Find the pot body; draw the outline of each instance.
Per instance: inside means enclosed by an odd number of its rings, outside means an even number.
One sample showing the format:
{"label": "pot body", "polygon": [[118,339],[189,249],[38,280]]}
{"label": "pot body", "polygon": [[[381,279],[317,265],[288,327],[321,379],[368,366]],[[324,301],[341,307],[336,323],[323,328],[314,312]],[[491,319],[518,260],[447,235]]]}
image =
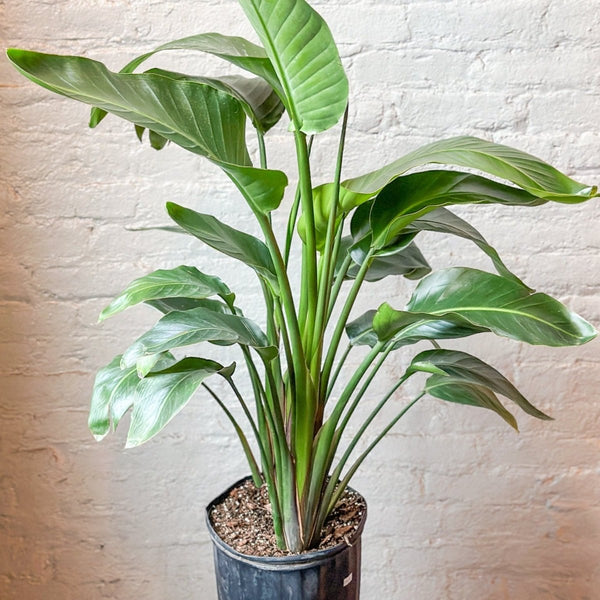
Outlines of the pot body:
{"label": "pot body", "polygon": [[213,544],[214,561],[218,595],[218,600],[360,600],[361,537],[366,517],[366,510],[359,528],[349,539],[350,544],[340,544],[329,549],[282,557],[258,557],[245,555],[235,550],[221,540],[215,532],[209,518],[210,510],[230,493],[240,482],[238,482],[208,505],[206,512],[206,521]]}

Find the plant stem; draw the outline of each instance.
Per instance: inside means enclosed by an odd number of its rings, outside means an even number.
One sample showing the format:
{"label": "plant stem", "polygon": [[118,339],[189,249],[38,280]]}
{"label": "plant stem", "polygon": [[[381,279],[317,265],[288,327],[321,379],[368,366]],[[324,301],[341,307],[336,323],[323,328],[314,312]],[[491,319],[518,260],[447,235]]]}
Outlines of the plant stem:
{"label": "plant stem", "polygon": [[362,463],[372,451],[394,426],[408,411],[414,405],[426,394],[422,392],[414,399],[391,421],[358,458],[353,464],[344,478],[340,483],[336,491],[328,508],[328,511],[334,507],[350,480]]}
{"label": "plant stem", "polygon": [[311,176],[310,164],[306,139],[306,135],[299,130],[294,133],[298,166],[302,213],[304,219],[305,237],[302,268],[302,277],[307,285],[302,285],[300,307],[306,306],[306,315],[305,322],[309,325],[302,331],[304,344],[307,355],[311,356],[312,338],[312,327],[315,320],[318,291],[317,287],[317,251]]}
{"label": "plant stem", "polygon": [[260,487],[262,484],[262,478],[259,467],[253,454],[247,439],[242,429],[239,425],[235,418],[217,394],[204,382],[201,384],[215,400],[226,415],[232,424],[240,441],[249,464],[255,486]]}
{"label": "plant stem", "polygon": [[328,321],[330,319],[346,275],[352,261],[351,256],[348,254],[344,259],[336,276],[331,293],[330,298],[328,312]]}
{"label": "plant stem", "polygon": [[[298,181],[294,201],[289,215],[286,233],[286,239],[284,253],[284,262],[287,269],[292,243],[300,205],[301,194],[300,183]],[[314,136],[311,135],[308,140],[308,155],[310,158]]]}
{"label": "plant stem", "polygon": [[330,396],[336,381],[353,347],[352,344],[349,343],[341,358],[339,360],[335,370],[329,382],[327,392],[326,399]]}
{"label": "plant stem", "polygon": [[[311,373],[315,382],[319,380],[323,346],[323,338],[327,322],[332,280],[335,266],[332,261],[336,238],[336,224],[340,194],[340,184],[348,116],[348,105],[345,111],[339,140],[334,182],[334,192],[328,218],[325,246],[321,263],[322,271],[318,289],[318,295],[313,337],[316,348],[309,356],[311,357]],[[323,393],[319,392],[319,397],[326,397],[323,389]]]}
{"label": "plant stem", "polygon": [[322,384],[326,389],[333,364],[339,344],[352,308],[370,265],[371,259],[374,251],[370,249],[363,262],[350,290],[347,298],[335,328],[326,357],[321,377]]}

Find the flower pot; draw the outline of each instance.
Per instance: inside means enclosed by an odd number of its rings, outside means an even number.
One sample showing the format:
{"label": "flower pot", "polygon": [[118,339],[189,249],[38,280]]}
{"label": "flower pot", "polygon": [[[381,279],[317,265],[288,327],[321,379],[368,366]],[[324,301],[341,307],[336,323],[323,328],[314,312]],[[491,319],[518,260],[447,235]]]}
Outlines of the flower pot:
{"label": "flower pot", "polygon": [[218,596],[218,600],[359,600],[360,592],[361,538],[366,516],[365,510],[359,528],[348,537],[348,543],[342,543],[328,549],[281,557],[261,557],[246,555],[234,550],[217,535],[212,526],[209,515],[212,508],[223,500],[240,482],[235,484],[208,505],[206,512],[206,521],[213,544],[214,562]]}

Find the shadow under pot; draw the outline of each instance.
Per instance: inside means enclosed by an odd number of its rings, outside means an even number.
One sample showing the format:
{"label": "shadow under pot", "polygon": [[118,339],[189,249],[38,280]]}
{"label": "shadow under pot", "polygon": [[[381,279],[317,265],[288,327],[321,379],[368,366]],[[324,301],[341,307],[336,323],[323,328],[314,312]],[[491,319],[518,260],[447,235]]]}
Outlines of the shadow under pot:
{"label": "shadow under pot", "polygon": [[347,541],[327,549],[286,556],[271,557],[253,556],[241,553],[224,542],[214,530],[210,516],[212,509],[230,495],[231,491],[249,478],[245,478],[233,485],[206,507],[206,522],[213,545],[214,562],[217,588],[219,600],[360,600],[361,537],[366,519],[367,512],[365,507],[358,528],[347,537]]}

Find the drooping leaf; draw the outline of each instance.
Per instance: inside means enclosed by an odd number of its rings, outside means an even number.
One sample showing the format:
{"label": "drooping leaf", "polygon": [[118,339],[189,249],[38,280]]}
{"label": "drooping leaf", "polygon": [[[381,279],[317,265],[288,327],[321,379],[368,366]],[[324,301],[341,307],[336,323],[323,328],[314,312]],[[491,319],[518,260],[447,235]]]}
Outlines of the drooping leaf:
{"label": "drooping leaf", "polygon": [[266,336],[254,322],[244,317],[219,313],[202,307],[181,312],[170,312],[159,320],[155,326],[141,336],[127,349],[123,355],[121,363],[123,367],[128,367],[134,364],[140,357],[166,351],[175,348],[207,341],[223,344],[240,344],[254,348],[267,359],[272,359],[277,353],[277,349],[269,345]]}
{"label": "drooping leaf", "polygon": [[407,228],[407,232],[418,231],[429,231],[445,233],[469,240],[476,244],[491,260],[499,274],[516,282],[526,287],[522,281],[507,268],[497,252],[474,227],[447,209],[442,207],[435,209],[412,222]]}
{"label": "drooping leaf", "polygon": [[126,444],[127,448],[135,447],[147,441],[163,429],[176,414],[185,406],[204,379],[223,370],[223,366],[213,361],[197,358],[186,358],[172,366],[161,371],[148,374],[145,378],[140,381],[136,389],[130,426]]}
{"label": "drooping leaf", "polygon": [[163,76],[182,81],[189,81],[206,84],[232,96],[241,103],[247,115],[251,120],[255,128],[264,134],[279,121],[284,110],[284,106],[271,86],[261,78],[246,78],[236,75],[216,77],[204,77],[187,75],[161,69],[151,69],[145,72]]}
{"label": "drooping leaf", "polygon": [[456,204],[481,204],[494,203],[525,206],[533,206],[544,202],[529,193],[514,187],[502,184],[480,176],[454,171],[431,170],[398,177],[384,187],[374,200],[370,212],[370,221],[373,239],[372,243],[374,248],[381,248],[391,243],[410,224],[416,219],[426,214],[437,207]]}
{"label": "drooping leaf", "polygon": [[[170,50],[190,50],[208,53],[223,59],[260,77],[269,82],[275,90],[280,90],[280,84],[264,49],[241,37],[227,36],[216,33],[204,33],[183,38],[166,43],[149,52],[137,57],[128,63],[120,72],[125,73],[132,73],[144,62],[157,53]],[[95,127],[108,114],[104,110],[94,107],[91,113],[90,126]]]}
{"label": "drooping leaf", "polygon": [[485,387],[494,392],[502,395],[516,403],[524,412],[539,419],[550,420],[550,417],[532,405],[513,384],[494,368],[477,358],[467,353],[453,350],[439,349],[424,351],[414,357],[406,373],[419,371],[446,375],[465,382]]}
{"label": "drooping leaf", "polygon": [[[387,248],[380,253],[376,253],[368,269],[365,277],[366,281],[378,281],[389,276],[400,275],[412,280],[419,279],[431,272],[431,267],[415,243],[409,242],[396,246]],[[365,259],[366,252],[359,246],[348,248],[354,261],[346,272],[346,279],[354,279]],[[347,239],[345,244],[350,244],[352,239]]]}
{"label": "drooping leaf", "polygon": [[86,103],[94,105],[138,125],[152,130],[188,150],[214,160],[240,165],[250,165],[245,143],[245,115],[239,102],[231,96],[205,84],[176,80],[156,74],[124,74],[111,72],[100,62],[82,57],[51,55],[21,50],[8,50],[8,56],[19,71],[34,82],[56,93]]}
{"label": "drooping leaf", "polygon": [[[214,312],[219,312],[225,314],[231,314],[232,308],[223,302],[212,299],[200,299],[175,297],[177,298],[163,298],[155,300],[148,300],[145,303],[165,314],[175,311],[183,311],[190,310],[194,308],[204,307]],[[235,308],[236,314],[240,314],[239,309]]]}
{"label": "drooping leaf", "polygon": [[100,108],[132,122],[140,128],[146,128],[188,150],[207,158],[222,168],[238,188],[255,211],[267,212],[277,207],[281,201],[288,180],[284,172],[252,168],[245,141],[245,114],[241,103],[233,96],[204,83],[175,79],[154,73],[132,74],[111,72],[100,62],[81,57],[49,55],[22,50],[10,49],[7,54],[19,71],[36,83],[56,93]]}
{"label": "drooping leaf", "polygon": [[434,316],[458,316],[476,326],[487,328],[496,334],[528,343],[552,346],[566,346],[586,343],[595,337],[596,331],[589,323],[556,300],[545,294],[535,293],[513,281],[497,275],[469,268],[451,268],[432,273],[420,281],[407,306],[407,311],[425,313]]}
{"label": "drooping leaf", "polygon": [[95,379],[88,420],[88,426],[97,441],[104,438],[110,430],[111,424],[111,408],[114,403],[124,398],[132,398],[139,380],[135,366],[125,369],[120,368],[121,355],[114,358],[107,366],[99,370]]}
{"label": "drooping leaf", "polygon": [[235,297],[219,277],[204,274],[194,267],[186,266],[180,266],[174,269],[166,270],[158,270],[135,280],[101,312],[99,320],[101,321],[122,311],[138,303],[167,298],[180,298],[203,299],[218,295],[232,305]]}
{"label": "drooping leaf", "polygon": [[[124,369],[120,367],[122,356],[118,355],[105,367],[99,370],[95,379],[88,421],[89,429],[97,440],[103,439],[112,427],[115,430],[120,420],[133,403],[136,388],[140,380],[135,365]],[[153,366],[159,369],[165,368],[174,362],[173,356],[167,353],[160,356],[159,360],[155,361]]]}
{"label": "drooping leaf", "polygon": [[425,391],[436,398],[455,403],[486,408],[496,413],[508,423],[513,428],[518,432],[518,426],[515,418],[502,404],[494,393],[488,388],[480,385],[474,384],[457,377],[453,377],[442,375],[432,375],[426,380]]}
{"label": "drooping leaf", "polygon": [[348,92],[348,84],[334,40],[326,23],[314,9],[304,0],[240,0],[241,5],[263,44],[283,89],[286,107],[296,128],[306,133],[319,133],[336,124],[346,108]]}
{"label": "drooping leaf", "polygon": [[497,144],[474,137],[462,136],[440,141],[421,147],[390,164],[365,175],[342,182],[345,188],[355,192],[366,194],[375,194],[393,179],[413,168],[432,163],[461,166],[476,169],[503,179],[513,183],[536,197],[560,202],[573,203],[585,201],[597,194],[597,187],[586,186],[571,179],[543,161],[531,155],[504,145]]}
{"label": "drooping leaf", "polygon": [[385,303],[376,311],[372,310],[365,313],[360,317],[348,324],[346,331],[353,345],[362,345],[366,344],[372,347],[379,341],[387,342],[394,349],[426,340],[456,339],[488,331],[489,329],[475,325],[456,314],[445,314],[441,316],[424,313],[401,311],[396,311],[389,304]]}
{"label": "drooping leaf", "polygon": [[241,261],[253,269],[275,289],[277,289],[277,279],[274,266],[267,246],[257,238],[226,225],[211,215],[203,214],[169,202],[166,207],[170,217],[181,227],[186,231],[211,247],[231,257]]}

